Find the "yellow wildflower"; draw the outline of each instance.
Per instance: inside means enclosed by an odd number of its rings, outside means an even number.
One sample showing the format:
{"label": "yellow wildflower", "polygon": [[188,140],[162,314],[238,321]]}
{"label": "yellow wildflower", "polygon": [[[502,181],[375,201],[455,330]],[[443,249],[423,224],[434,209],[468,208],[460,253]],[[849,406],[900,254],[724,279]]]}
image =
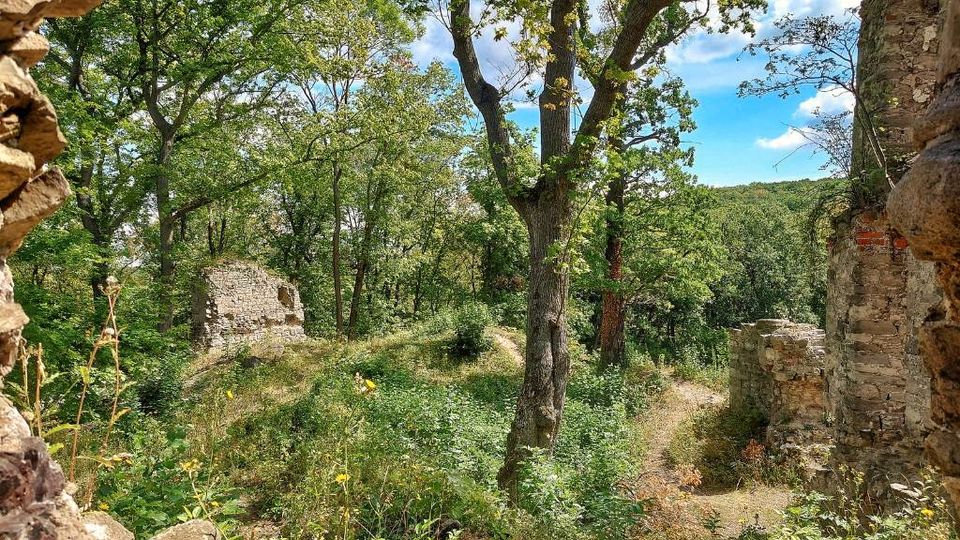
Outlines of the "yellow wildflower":
{"label": "yellow wildflower", "polygon": [[227,390],[226,393],[226,397],[230,400],[234,399],[234,395],[232,391],[233,390]]}
{"label": "yellow wildflower", "polygon": [[932,518],[935,514],[934,510],[927,508],[923,508],[920,512],[921,515],[928,519]]}
{"label": "yellow wildflower", "polygon": [[366,387],[369,391],[371,391],[375,390],[377,386],[375,382],[369,379],[365,379],[364,383]]}
{"label": "yellow wildflower", "polygon": [[105,511],[109,509],[109,505],[107,503],[103,502],[100,502],[98,506],[99,509]]}
{"label": "yellow wildflower", "polygon": [[344,484],[350,479],[350,475],[346,473],[341,473],[337,475],[336,480],[337,483]]}

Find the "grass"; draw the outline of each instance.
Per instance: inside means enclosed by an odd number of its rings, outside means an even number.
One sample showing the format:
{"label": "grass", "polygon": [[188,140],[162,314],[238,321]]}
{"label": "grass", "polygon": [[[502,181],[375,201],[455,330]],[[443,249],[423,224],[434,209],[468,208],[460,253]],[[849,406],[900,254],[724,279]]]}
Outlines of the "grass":
{"label": "grass", "polygon": [[643,444],[636,424],[630,421],[664,384],[646,371],[600,377],[583,361],[575,361],[561,433],[554,457],[535,456],[524,471],[521,489],[525,503],[516,509],[507,506],[495,482],[523,371],[515,352],[499,345],[468,361],[448,356],[446,334],[423,334],[411,331],[358,343],[316,341],[288,347],[280,359],[246,369],[238,362],[210,366],[193,381],[188,397],[191,403],[178,421],[187,427],[185,456],[198,460],[204,473],[197,476],[217,485],[211,501],[226,504],[223,494],[242,493],[243,515],[230,518],[240,532],[248,524],[269,522],[287,538],[434,538],[455,530],[458,538],[625,539],[644,508],[619,488],[621,480],[635,474]]}

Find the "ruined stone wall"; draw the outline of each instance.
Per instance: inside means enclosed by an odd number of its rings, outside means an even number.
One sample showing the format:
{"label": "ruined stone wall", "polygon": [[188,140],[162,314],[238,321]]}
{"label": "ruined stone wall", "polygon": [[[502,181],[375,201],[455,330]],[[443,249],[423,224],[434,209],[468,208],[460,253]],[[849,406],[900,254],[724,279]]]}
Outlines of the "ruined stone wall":
{"label": "ruined stone wall", "polygon": [[862,21],[859,43],[858,89],[869,117],[858,116],[854,122],[853,209],[836,225],[829,256],[827,312],[827,361],[830,401],[836,424],[835,460],[866,472],[867,487],[875,494],[882,493],[892,480],[899,481],[914,474],[923,464],[921,445],[930,423],[926,420],[930,406],[929,377],[919,358],[918,334],[921,321],[941,302],[932,280],[933,266],[913,257],[907,241],[891,229],[883,212],[875,209],[883,206],[890,186],[881,173],[865,134],[874,125],[885,153],[891,182],[898,182],[912,157],[913,122],[929,103],[933,95],[941,19],[939,0],[862,0],[860,14]]}
{"label": "ruined stone wall", "polygon": [[775,446],[820,444],[829,441],[830,435],[827,425],[828,403],[826,398],[824,332],[812,325],[795,323],[785,320],[767,319],[751,324],[743,324],[740,329],[730,331],[730,403],[733,408],[754,408],[766,415],[769,421],[767,433],[768,442]]}
{"label": "ruined stone wall", "polygon": [[[939,43],[940,13],[940,0],[862,0],[860,9],[861,27],[859,39],[857,77],[859,92],[876,128],[882,146],[887,155],[891,176],[896,183],[906,170],[906,163],[913,154],[912,124],[929,103],[934,89],[934,81]],[[855,122],[853,168],[854,175],[877,168],[877,162],[863,132],[869,127],[860,119]],[[880,189],[886,194],[890,186],[880,185]],[[878,182],[887,183],[878,177]]]}
{"label": "ruined stone wall", "polygon": [[[0,2],[0,208],[2,215],[0,222],[0,383],[16,362],[21,329],[29,320],[14,299],[12,277],[5,260],[17,249],[28,232],[61,205],[69,193],[67,182],[56,168],[47,165],[65,146],[52,105],[39,91],[28,70],[46,54],[49,44],[37,31],[44,17],[78,16],[91,9],[97,0],[17,0]],[[0,538],[21,539],[69,538],[82,540],[89,537],[80,520],[78,508],[65,490],[64,476],[60,468],[50,457],[42,440],[34,436],[24,419],[8,400],[0,395]]]}
{"label": "ruined stone wall", "polygon": [[932,267],[913,258],[905,239],[891,229],[884,214],[862,213],[838,233],[830,247],[830,268],[827,304],[827,371],[830,401],[835,416],[836,434],[835,458],[840,463],[854,465],[867,474],[868,488],[881,493],[891,481],[899,481],[916,473],[923,464],[922,442],[929,427],[929,377],[918,356],[917,331],[929,311],[939,303],[939,296],[930,278]]}
{"label": "ruined stone wall", "polygon": [[938,282],[944,293],[944,304],[928,315],[919,336],[920,350],[932,377],[931,417],[933,426],[926,442],[926,450],[931,462],[939,467],[945,476],[944,483],[960,516],[960,0],[945,0],[946,16],[942,32],[937,71],[935,96],[925,114],[919,116],[914,127],[916,147],[922,150],[903,181],[896,186],[887,205],[891,221],[908,239],[918,258],[937,263]]}
{"label": "ruined stone wall", "polygon": [[195,342],[202,348],[222,348],[241,343],[251,343],[268,338],[283,341],[305,338],[303,327],[304,311],[297,288],[291,284],[270,274],[262,268],[252,263],[240,261],[229,261],[202,271],[200,285],[195,289],[192,308],[193,318],[193,330]]}

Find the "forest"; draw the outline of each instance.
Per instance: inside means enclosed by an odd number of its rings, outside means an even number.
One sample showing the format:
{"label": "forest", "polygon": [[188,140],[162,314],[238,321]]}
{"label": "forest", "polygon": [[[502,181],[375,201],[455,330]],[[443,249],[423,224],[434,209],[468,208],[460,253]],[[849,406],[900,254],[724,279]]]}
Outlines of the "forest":
{"label": "forest", "polygon": [[[844,267],[838,246],[867,244],[904,250],[894,232],[862,233],[914,158],[894,141],[899,102],[867,87],[856,49],[888,18],[869,0],[844,10],[813,7],[784,14],[780,0],[603,0],[105,0],[80,18],[48,18],[39,29],[50,49],[29,73],[55,110],[67,147],[54,161],[73,193],[7,259],[17,301],[29,319],[14,353],[18,362],[0,386],[57,462],[80,513],[113,519],[136,538],[151,538],[176,524],[203,520],[223,539],[813,540],[957,538],[950,496],[929,464],[868,467],[846,457],[851,443],[836,435],[837,457],[811,474],[805,445],[775,438],[784,416],[736,404],[731,330],[769,318],[827,332],[822,394],[837,410],[816,413],[826,427],[854,425],[843,396],[863,397],[848,373],[846,391],[832,387],[830,339],[857,339],[892,317],[889,310],[840,335],[833,315]],[[749,172],[720,186],[698,172],[700,90],[674,62],[682,45],[696,38],[735,38],[739,57],[757,59],[763,70],[737,81],[736,100],[789,99],[830,90],[850,97],[848,109],[813,108],[808,126],[787,130],[801,139],[790,152],[813,155],[817,172],[802,179],[761,182]],[[238,261],[281,283],[280,303],[302,309],[302,340],[267,336],[202,346],[197,298],[212,291],[209,271]],[[424,37],[439,32],[450,42],[446,56],[423,60]],[[254,288],[243,293],[251,309],[277,301],[275,292]],[[910,294],[933,277],[895,284],[890,294]],[[900,372],[900,385],[877,393],[912,393]],[[891,447],[882,423],[867,429]],[[739,176],[736,155],[725,166]]]}

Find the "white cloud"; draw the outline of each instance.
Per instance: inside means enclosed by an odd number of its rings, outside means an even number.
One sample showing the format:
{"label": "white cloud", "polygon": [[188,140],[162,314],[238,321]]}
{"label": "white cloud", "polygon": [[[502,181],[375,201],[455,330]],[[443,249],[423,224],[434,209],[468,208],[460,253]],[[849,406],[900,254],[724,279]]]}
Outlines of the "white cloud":
{"label": "white cloud", "polygon": [[812,118],[817,112],[830,115],[853,111],[855,103],[854,95],[844,89],[838,87],[822,88],[812,97],[800,103],[794,116],[799,117]]}
{"label": "white cloud", "polygon": [[771,150],[786,151],[795,150],[810,142],[806,136],[803,128],[788,127],[784,133],[777,137],[771,139],[765,138],[760,138],[756,140],[756,145],[761,148]]}
{"label": "white cloud", "polygon": [[411,49],[414,61],[418,66],[425,67],[435,61],[446,63],[454,61],[452,53],[453,45],[449,32],[440,21],[433,17],[427,17],[424,23],[424,34],[412,44]]}
{"label": "white cloud", "polygon": [[770,12],[774,18],[779,18],[786,15],[792,15],[798,17],[813,15],[829,15],[838,16],[843,15],[846,10],[852,8],[859,6],[861,0],[773,0]]}
{"label": "white cloud", "polygon": [[751,40],[750,36],[738,31],[725,34],[698,31],[680,43],[668,48],[666,53],[668,61],[674,64],[703,64],[729,57],[740,52]]}

